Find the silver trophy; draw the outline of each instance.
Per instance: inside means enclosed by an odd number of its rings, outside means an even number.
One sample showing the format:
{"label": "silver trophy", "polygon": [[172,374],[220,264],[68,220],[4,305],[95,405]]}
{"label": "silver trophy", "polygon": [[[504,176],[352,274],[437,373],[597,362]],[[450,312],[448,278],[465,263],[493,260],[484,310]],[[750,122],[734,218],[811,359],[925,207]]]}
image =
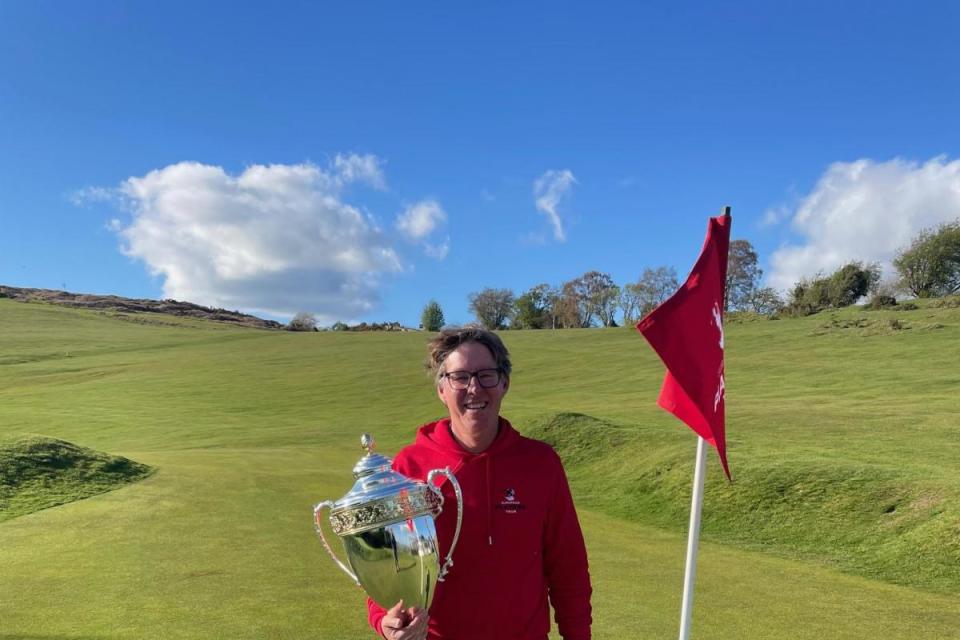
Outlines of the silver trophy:
{"label": "silver trophy", "polygon": [[[402,599],[406,608],[415,606],[428,609],[432,601],[436,583],[443,580],[453,563],[452,557],[459,537],[463,510],[463,500],[460,486],[449,468],[430,470],[425,483],[408,478],[392,469],[390,459],[374,452],[374,439],[365,433],[360,442],[367,452],[353,468],[355,484],[347,494],[335,502],[327,500],[314,506],[315,528],[327,552],[337,565],[376,602],[387,610]],[[457,497],[457,525],[448,553],[441,568],[434,519],[441,513],[444,501],[442,493],[432,482],[437,475],[445,476],[450,482]],[[329,526],[341,538],[349,567],[337,558],[327,541],[322,528],[321,513],[325,508],[329,508]]]}

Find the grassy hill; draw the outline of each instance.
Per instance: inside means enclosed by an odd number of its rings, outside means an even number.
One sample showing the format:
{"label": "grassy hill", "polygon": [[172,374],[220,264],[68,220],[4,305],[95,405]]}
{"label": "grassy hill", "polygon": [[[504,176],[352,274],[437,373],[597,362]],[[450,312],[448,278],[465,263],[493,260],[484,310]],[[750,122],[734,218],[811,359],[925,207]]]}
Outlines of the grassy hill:
{"label": "grassy hill", "polygon": [[[156,469],[147,479],[108,493],[0,522],[0,638],[367,638],[361,595],[325,556],[310,527],[310,504],[341,496],[349,487],[361,431],[372,431],[387,454],[408,442],[416,425],[439,416],[441,408],[423,371],[425,334],[266,332],[183,318],[135,322],[104,313],[0,300],[0,440],[38,434],[133,459]],[[957,403],[960,308],[927,306],[908,311],[850,309],[798,319],[730,322],[726,330],[728,437],[734,484],[723,482],[715,456],[710,457],[694,627],[696,638],[956,638],[960,623],[960,484]],[[503,411],[521,430],[552,441],[565,457],[587,537],[595,586],[596,638],[669,637],[676,634],[694,446],[693,433],[653,405],[664,369],[638,333],[624,329],[512,332],[503,333],[516,367]]]}
{"label": "grassy hill", "polygon": [[19,438],[8,442],[0,442],[0,521],[85,498],[118,488],[146,477],[151,468],[122,457],[95,451],[53,438],[35,436]]}

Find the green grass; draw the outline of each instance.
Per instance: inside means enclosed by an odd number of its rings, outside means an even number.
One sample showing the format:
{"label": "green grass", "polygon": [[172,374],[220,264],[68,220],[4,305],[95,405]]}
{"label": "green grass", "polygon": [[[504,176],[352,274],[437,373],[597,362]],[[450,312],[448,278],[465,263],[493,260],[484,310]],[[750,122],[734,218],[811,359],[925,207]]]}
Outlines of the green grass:
{"label": "green grass", "polygon": [[[135,460],[156,470],[147,478],[116,490],[0,522],[0,638],[368,638],[361,595],[329,560],[311,531],[310,506],[348,491],[362,431],[373,431],[383,452],[391,453],[410,440],[414,429],[443,411],[423,370],[424,334],[363,334],[266,332],[174,317],[148,325],[100,313],[0,300],[0,438],[6,443],[34,433]],[[696,598],[694,638],[955,638],[960,624],[957,392],[960,308],[922,304],[915,311],[846,310],[799,319],[731,322],[727,327],[728,435],[733,485],[721,481],[716,457],[711,453]],[[516,367],[503,412],[522,430],[554,441],[566,459],[590,552],[597,638],[662,638],[676,635],[695,440],[690,431],[654,405],[664,370],[654,354],[635,331],[614,329],[504,333]]]}
{"label": "green grass", "polygon": [[43,437],[27,437],[0,443],[0,521],[78,500],[112,490],[144,478],[151,472],[149,467],[122,457],[95,451],[56,439]]}

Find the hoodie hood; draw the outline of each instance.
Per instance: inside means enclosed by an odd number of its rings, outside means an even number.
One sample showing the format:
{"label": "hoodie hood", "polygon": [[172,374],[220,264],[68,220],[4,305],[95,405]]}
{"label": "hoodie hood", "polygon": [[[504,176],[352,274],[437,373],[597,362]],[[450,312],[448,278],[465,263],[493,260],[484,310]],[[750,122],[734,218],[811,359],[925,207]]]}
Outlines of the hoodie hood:
{"label": "hoodie hood", "polygon": [[424,446],[437,454],[455,471],[473,458],[494,456],[510,447],[520,439],[520,435],[505,418],[500,417],[498,434],[488,449],[479,453],[472,453],[463,449],[453,436],[449,417],[422,426],[418,429],[415,440],[417,446]]}

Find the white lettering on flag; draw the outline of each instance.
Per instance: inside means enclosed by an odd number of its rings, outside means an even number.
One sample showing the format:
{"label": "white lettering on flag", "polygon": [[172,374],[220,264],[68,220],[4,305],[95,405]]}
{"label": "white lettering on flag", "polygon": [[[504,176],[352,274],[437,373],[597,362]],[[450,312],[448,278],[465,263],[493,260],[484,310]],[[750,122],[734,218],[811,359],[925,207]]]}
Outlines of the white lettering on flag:
{"label": "white lettering on flag", "polygon": [[719,377],[719,385],[715,395],[714,402],[714,412],[716,412],[719,404],[722,399],[723,399],[725,387],[724,386],[724,378],[722,372]]}
{"label": "white lettering on flag", "polygon": [[724,349],[724,335],[721,314],[719,304],[715,302],[712,310],[713,320],[715,325],[718,329],[719,333],[719,345],[721,349]]}
{"label": "white lettering on flag", "polygon": [[[719,332],[719,345],[722,351],[724,348],[724,334],[721,314],[719,305],[716,301],[712,309],[713,321]],[[720,402],[723,398],[725,389],[722,364],[719,374],[719,383],[714,400],[714,412],[716,412]]]}

